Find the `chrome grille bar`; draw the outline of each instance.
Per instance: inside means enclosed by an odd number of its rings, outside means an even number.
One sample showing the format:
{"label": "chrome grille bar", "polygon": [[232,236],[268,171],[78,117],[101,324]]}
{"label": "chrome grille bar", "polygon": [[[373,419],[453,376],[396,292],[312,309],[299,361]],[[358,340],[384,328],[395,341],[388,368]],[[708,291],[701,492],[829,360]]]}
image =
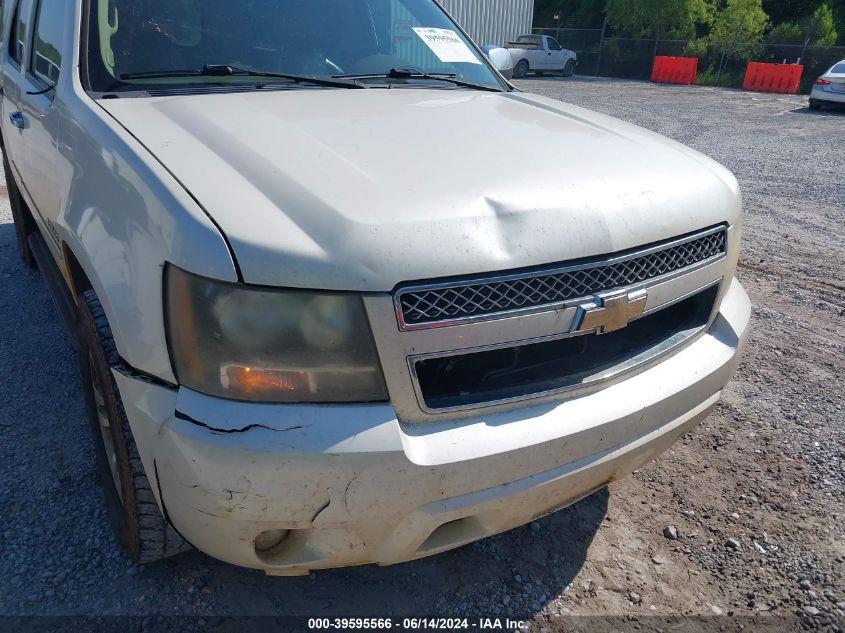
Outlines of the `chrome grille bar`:
{"label": "chrome grille bar", "polygon": [[401,287],[393,295],[401,330],[409,330],[449,326],[471,321],[499,318],[515,314],[546,309],[574,300],[593,296],[598,293],[642,283],[710,261],[725,255],[727,248],[727,227],[719,226],[692,235],[631,252],[608,256],[572,265],[563,264],[546,270],[500,275],[468,281],[457,281]]}

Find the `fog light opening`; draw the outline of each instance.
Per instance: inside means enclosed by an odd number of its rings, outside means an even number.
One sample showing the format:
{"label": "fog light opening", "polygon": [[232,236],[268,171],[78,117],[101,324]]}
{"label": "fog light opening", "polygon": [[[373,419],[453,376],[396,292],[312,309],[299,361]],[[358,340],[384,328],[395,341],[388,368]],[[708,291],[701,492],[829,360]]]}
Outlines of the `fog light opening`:
{"label": "fog light opening", "polygon": [[281,545],[282,543],[288,535],[290,531],[285,529],[271,529],[258,534],[255,539],[255,550],[259,553],[267,553]]}
{"label": "fog light opening", "polygon": [[418,553],[423,554],[432,553],[449,549],[489,536],[491,532],[478,517],[466,517],[445,523],[435,529],[418,549]]}

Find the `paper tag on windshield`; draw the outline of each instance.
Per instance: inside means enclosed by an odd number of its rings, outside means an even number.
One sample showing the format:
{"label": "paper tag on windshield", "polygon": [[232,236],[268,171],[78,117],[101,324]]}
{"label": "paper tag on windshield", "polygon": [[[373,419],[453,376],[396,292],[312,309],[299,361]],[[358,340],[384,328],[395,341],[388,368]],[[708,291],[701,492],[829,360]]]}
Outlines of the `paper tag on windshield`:
{"label": "paper tag on windshield", "polygon": [[436,28],[417,28],[412,29],[432,51],[442,63],[470,63],[477,64],[481,63],[466,44],[460,38],[455,31]]}

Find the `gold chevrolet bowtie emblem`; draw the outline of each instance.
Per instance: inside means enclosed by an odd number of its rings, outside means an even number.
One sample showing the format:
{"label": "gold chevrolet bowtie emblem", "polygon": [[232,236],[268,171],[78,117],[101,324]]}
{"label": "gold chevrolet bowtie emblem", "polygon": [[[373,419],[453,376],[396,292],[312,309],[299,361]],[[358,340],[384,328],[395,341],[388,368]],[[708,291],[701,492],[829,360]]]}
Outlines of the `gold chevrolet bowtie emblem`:
{"label": "gold chevrolet bowtie emblem", "polygon": [[647,301],[647,295],[645,291],[634,293],[622,293],[599,298],[593,303],[580,306],[578,314],[574,323],[573,333],[595,331],[600,334],[612,332],[625,328],[632,320],[644,313]]}

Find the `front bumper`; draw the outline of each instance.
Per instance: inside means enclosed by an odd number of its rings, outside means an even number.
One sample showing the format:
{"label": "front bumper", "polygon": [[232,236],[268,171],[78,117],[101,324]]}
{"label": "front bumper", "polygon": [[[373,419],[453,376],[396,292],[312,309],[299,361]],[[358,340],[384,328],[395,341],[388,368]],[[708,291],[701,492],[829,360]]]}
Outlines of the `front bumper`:
{"label": "front bumper", "polygon": [[[303,574],[311,570],[370,563],[393,564],[444,551],[518,526],[570,504],[652,460],[703,419],[716,404],[739,359],[750,317],[750,301],[738,282],[731,283],[711,328],[679,351],[642,372],[591,393],[563,396],[561,400],[455,421],[402,424],[389,405],[331,406],[282,406],[224,402],[182,389],[178,393],[115,373],[137,444],[166,516],[193,546],[221,560],[278,574]],[[291,530],[285,540],[271,552],[256,553],[255,536],[270,529]]]}

